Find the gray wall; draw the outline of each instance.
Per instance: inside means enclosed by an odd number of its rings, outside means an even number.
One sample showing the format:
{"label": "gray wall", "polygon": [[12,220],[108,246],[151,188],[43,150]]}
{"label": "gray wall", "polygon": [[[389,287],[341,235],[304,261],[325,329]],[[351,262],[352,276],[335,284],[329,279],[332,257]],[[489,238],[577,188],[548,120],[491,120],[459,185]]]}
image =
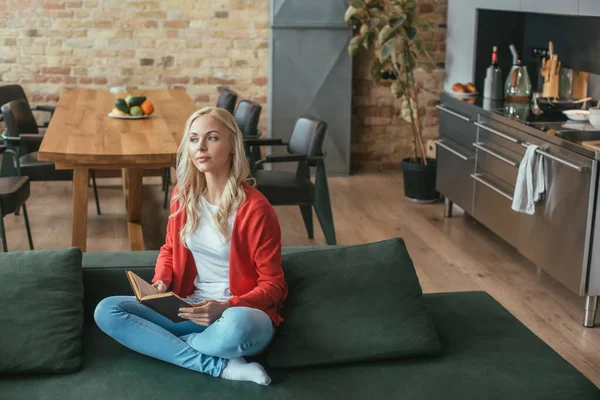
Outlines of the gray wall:
{"label": "gray wall", "polygon": [[[350,170],[351,99],[352,89],[352,61],[347,51],[347,47],[352,35],[352,29],[344,26],[344,14],[347,7],[347,0],[271,0],[271,26],[268,115],[268,131],[272,137],[289,141],[296,119],[301,115],[308,115],[325,121],[328,125],[324,146],[327,153],[326,166],[329,175],[348,175]],[[294,170],[296,165],[286,164],[273,164],[273,169]]]}

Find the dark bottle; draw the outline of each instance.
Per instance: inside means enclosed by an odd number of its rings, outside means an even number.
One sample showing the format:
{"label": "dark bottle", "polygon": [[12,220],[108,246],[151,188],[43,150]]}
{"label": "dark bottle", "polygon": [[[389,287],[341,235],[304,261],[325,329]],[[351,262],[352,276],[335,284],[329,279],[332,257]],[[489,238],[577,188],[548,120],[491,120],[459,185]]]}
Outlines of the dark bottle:
{"label": "dark bottle", "polygon": [[490,65],[486,71],[486,76],[484,80],[484,90],[483,94],[484,98],[495,100],[502,100],[503,96],[503,91],[502,72],[499,66],[498,62],[497,47],[493,46],[492,61]]}

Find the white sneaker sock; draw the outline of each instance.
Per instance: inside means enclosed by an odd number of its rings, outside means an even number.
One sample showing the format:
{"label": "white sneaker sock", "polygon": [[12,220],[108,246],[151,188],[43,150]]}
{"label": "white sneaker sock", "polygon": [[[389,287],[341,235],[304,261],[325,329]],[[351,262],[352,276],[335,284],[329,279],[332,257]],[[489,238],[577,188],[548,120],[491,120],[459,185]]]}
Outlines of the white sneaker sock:
{"label": "white sneaker sock", "polygon": [[270,384],[271,380],[261,365],[257,363],[248,363],[241,357],[228,360],[227,365],[220,375],[224,379],[240,381],[247,381],[256,383],[265,386]]}

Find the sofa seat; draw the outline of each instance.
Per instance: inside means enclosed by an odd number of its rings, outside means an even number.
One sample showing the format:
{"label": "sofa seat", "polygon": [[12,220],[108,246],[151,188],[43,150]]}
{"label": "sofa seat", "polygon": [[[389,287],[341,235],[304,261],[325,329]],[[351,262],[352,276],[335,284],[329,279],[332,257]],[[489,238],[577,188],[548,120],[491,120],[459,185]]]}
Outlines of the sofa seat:
{"label": "sofa seat", "polygon": [[113,399],[144,400],[179,398],[196,399],[326,399],[333,398],[356,399],[543,399],[600,399],[600,390],[485,292],[465,292],[423,295],[432,314],[445,354],[441,357],[286,370],[268,370],[273,381],[271,386],[265,387],[250,383],[226,381],[190,371],[134,353],[115,342],[89,322],[84,333],[84,367],[80,372],[68,375],[0,378],[0,399],[23,400]]}

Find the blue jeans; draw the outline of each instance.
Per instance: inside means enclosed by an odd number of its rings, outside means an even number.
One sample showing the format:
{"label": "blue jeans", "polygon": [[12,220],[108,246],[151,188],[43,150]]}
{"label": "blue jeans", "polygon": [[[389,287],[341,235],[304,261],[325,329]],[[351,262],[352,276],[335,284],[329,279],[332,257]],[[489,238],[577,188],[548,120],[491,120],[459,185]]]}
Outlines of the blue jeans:
{"label": "blue jeans", "polygon": [[[216,322],[207,327],[199,325],[191,321],[175,323],[146,306],[138,302],[134,296],[114,296],[103,299],[96,307],[94,317],[97,324],[100,329],[123,345],[139,353],[189,369],[218,377],[227,364],[227,359],[239,357],[246,355],[251,356],[261,353],[271,341],[275,330],[269,317],[261,310],[245,307],[229,307]],[[191,303],[199,300],[192,298],[187,298]]]}

